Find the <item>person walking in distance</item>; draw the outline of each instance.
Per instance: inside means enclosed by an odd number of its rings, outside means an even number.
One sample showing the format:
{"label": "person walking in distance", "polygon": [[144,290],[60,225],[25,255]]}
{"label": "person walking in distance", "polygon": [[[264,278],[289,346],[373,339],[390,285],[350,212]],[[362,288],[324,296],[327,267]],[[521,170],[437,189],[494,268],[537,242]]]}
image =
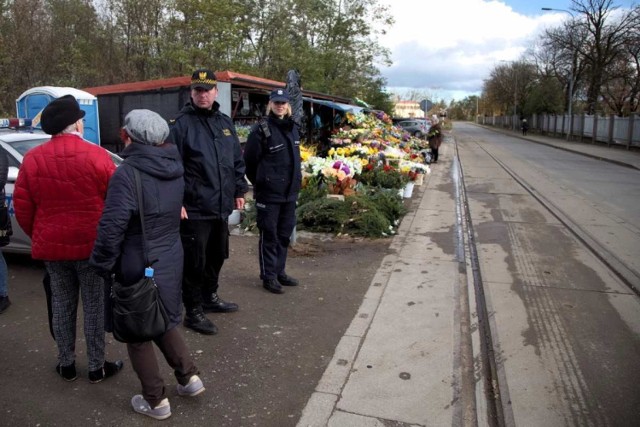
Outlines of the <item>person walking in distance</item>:
{"label": "person walking in distance", "polygon": [[183,161],[185,187],[182,212],[181,235],[185,255],[183,285],[183,299],[186,310],[184,326],[202,334],[216,334],[217,327],[204,315],[208,312],[232,312],[238,310],[238,304],[224,301],[218,294],[220,272],[225,260],[229,255],[229,239],[228,218],[234,209],[243,209],[248,186],[245,180],[245,165],[242,157],[240,144],[232,120],[220,111],[220,105],[216,101],[218,91],[214,72],[206,69],[198,69],[192,74],[191,81],[190,100],[171,123],[170,141],[175,142]]}
{"label": "person walking in distance", "polygon": [[109,179],[115,170],[115,165],[106,150],[82,139],[84,113],[73,96],[67,95],[54,100],[45,107],[41,116],[42,130],[52,136],[51,140],[26,152],[13,193],[15,216],[23,230],[32,240],[32,257],[44,261],[49,276],[52,295],[52,324],[58,351],[57,373],[66,381],[76,380],[75,353],[76,329],[78,298],[82,298],[84,321],[84,333],[86,341],[90,382],[96,383],[116,374],[124,366],[122,361],[109,362],[104,360],[105,342],[104,313],[104,281],[88,263],[95,240],[98,221],[103,209]]}
{"label": "person walking in distance", "polygon": [[[195,396],[205,390],[186,344],[177,327],[181,322],[182,314],[181,285],[182,281],[183,253],[180,237],[180,217],[184,187],[182,162],[174,144],[164,143],[169,133],[167,122],[158,114],[149,110],[132,110],[125,118],[121,136],[126,147],[120,154],[125,160],[115,173],[109,185],[104,211],[99,224],[97,239],[89,262],[103,276],[107,277],[114,273],[116,281],[125,286],[134,284],[143,277],[145,269],[145,249],[152,263],[153,275],[161,300],[169,318],[168,330],[151,341],[126,344],[132,366],[142,384],[142,394],[133,396],[131,403],[136,412],[158,419],[169,418],[171,410],[152,343],[156,344],[173,370],[178,382],[177,391],[180,396]],[[147,238],[144,246],[134,171],[140,172],[145,231]]]}
{"label": "person walking in distance", "polygon": [[528,125],[527,119],[522,119],[521,125],[522,135],[525,136],[526,136],[529,128],[529,123]]}
{"label": "person walking in distance", "polygon": [[257,211],[257,225],[260,231],[259,252],[260,277],[266,290],[279,295],[284,292],[282,286],[297,286],[299,281],[285,273],[287,255],[290,238],[296,223],[295,209],[301,185],[300,140],[298,129],[291,116],[292,114],[288,93],[282,89],[276,89],[271,92],[267,109],[267,120],[254,126],[248,138],[244,153],[247,175],[252,184]]}
{"label": "person walking in distance", "polygon": [[439,120],[437,115],[434,114],[431,119],[432,123],[427,135],[427,139],[432,153],[432,163],[437,163],[438,161],[439,149],[442,142],[442,127]]}

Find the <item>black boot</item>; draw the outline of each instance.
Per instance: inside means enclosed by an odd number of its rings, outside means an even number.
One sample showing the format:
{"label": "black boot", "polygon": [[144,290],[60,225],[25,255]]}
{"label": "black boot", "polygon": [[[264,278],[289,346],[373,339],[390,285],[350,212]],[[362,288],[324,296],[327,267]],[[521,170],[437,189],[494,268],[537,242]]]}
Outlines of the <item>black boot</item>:
{"label": "black boot", "polygon": [[75,365],[74,361],[73,363],[67,366],[63,366],[59,364],[56,367],[56,372],[66,381],[70,382],[76,380],[77,376]]}
{"label": "black boot", "polygon": [[106,379],[115,375],[122,369],[124,364],[122,360],[117,360],[113,362],[105,361],[103,367],[93,371],[89,371],[89,379],[90,383],[98,383]]}
{"label": "black boot", "polygon": [[278,275],[277,279],[280,284],[284,286],[298,286],[299,282],[298,280],[284,273],[285,274]]}
{"label": "black boot", "polygon": [[185,318],[184,322],[184,326],[193,330],[199,333],[207,335],[215,335],[218,331],[217,327],[206,317],[202,309],[198,307],[193,309],[188,309]]}
{"label": "black boot", "polygon": [[220,298],[216,293],[211,293],[208,297],[204,298],[203,307],[203,311],[206,313],[223,313],[234,312],[238,310],[238,305],[234,303],[225,301]]}
{"label": "black boot", "polygon": [[285,293],[280,283],[275,279],[265,279],[267,280],[263,280],[263,287],[270,292],[274,293],[275,294],[281,294]]}
{"label": "black boot", "polygon": [[0,313],[2,313],[11,305],[11,301],[10,301],[8,296],[0,296]]}

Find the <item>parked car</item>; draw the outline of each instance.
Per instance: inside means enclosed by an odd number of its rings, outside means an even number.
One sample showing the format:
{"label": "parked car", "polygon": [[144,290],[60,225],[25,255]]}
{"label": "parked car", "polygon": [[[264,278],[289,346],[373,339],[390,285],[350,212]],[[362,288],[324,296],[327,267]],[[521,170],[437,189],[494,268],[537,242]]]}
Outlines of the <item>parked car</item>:
{"label": "parked car", "polygon": [[431,125],[430,121],[423,119],[412,119],[410,120],[405,120],[398,122],[398,126],[399,126],[405,131],[409,133],[415,137],[420,138],[426,136]]}
{"label": "parked car", "polygon": [[[41,132],[31,131],[21,131],[13,129],[0,129],[0,149],[3,149],[8,155],[8,162],[9,166],[7,182],[5,186],[5,195],[9,213],[11,217],[13,233],[10,243],[2,249],[5,252],[31,254],[31,240],[20,227],[14,216],[13,199],[13,193],[14,187],[24,155],[28,150],[46,142],[50,139],[50,135]],[[122,162],[122,158],[111,152],[109,152],[116,166]]]}

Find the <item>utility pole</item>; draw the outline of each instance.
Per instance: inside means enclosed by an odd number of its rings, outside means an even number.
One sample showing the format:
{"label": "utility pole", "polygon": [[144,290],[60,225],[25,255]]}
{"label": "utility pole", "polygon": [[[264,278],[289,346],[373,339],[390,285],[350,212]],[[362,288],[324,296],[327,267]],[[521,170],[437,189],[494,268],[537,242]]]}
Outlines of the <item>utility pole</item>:
{"label": "utility pole", "polygon": [[[572,111],[573,97],[573,92],[575,71],[575,67],[577,58],[576,51],[573,41],[573,32],[570,33],[571,53],[571,63],[569,79],[568,110],[569,121],[569,125],[566,139],[569,141],[571,137],[573,130],[573,115]],[[574,14],[568,10],[551,8],[547,7],[544,7],[540,10],[549,11],[557,11],[567,13],[572,17],[572,23],[575,19]]]}

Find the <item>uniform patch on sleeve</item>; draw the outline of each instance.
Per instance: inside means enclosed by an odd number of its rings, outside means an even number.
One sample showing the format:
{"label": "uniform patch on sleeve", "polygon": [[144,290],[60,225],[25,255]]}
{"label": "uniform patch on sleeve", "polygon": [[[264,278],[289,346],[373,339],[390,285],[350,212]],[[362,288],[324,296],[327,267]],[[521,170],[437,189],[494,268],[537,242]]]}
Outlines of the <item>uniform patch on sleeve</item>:
{"label": "uniform patch on sleeve", "polygon": [[225,128],[224,130],[223,128],[223,134],[226,136],[231,136],[231,132],[230,130]]}

